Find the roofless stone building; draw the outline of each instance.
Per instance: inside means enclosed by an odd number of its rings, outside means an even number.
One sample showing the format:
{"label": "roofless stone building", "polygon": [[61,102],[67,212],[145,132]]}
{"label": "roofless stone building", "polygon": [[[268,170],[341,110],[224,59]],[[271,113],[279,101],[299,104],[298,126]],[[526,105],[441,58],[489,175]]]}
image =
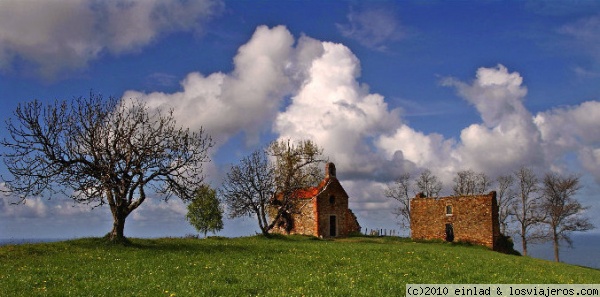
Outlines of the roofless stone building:
{"label": "roofless stone building", "polygon": [[428,198],[419,193],[410,203],[411,215],[411,235],[413,239],[440,239],[451,242],[468,242],[486,246],[496,251],[500,248],[500,233],[498,215],[498,206],[496,198],[496,192],[493,191],[486,195],[459,196]]}

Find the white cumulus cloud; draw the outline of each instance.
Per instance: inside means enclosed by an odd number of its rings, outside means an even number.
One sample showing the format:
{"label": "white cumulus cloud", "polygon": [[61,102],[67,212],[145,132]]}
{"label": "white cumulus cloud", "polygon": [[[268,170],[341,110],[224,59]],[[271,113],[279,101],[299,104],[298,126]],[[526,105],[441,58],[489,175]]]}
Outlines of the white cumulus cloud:
{"label": "white cumulus cloud", "polygon": [[575,153],[578,157],[582,166],[600,182],[600,149],[598,146],[600,142],[600,101],[587,101],[575,106],[560,107],[547,111],[538,113],[534,119],[535,123],[540,130],[545,153],[550,160],[559,161],[566,155],[570,153]]}
{"label": "white cumulus cloud", "polygon": [[257,28],[251,39],[239,49],[234,61],[235,68],[232,73],[227,74],[218,72],[206,76],[198,72],[190,73],[181,83],[182,91],[170,94],[157,92],[147,94],[136,91],[128,91],[124,93],[123,98],[131,98],[144,100],[152,107],[169,109],[173,108],[178,123],[193,129],[205,128],[218,144],[224,143],[232,136],[243,130],[251,142],[256,142],[260,132],[265,129],[265,124],[274,118],[284,96],[288,92],[291,82],[290,77],[286,73],[294,39],[285,27],[279,26],[271,29],[265,26]]}
{"label": "white cumulus cloud", "polygon": [[460,144],[457,149],[457,153],[462,161],[460,165],[464,167],[493,174],[500,174],[509,170],[520,164],[531,164],[540,165],[543,161],[543,155],[539,153],[541,149],[540,134],[530,113],[523,104],[528,89],[523,84],[523,80],[518,72],[510,72],[502,64],[492,68],[481,68],[477,70],[476,79],[470,84],[450,79],[444,81],[444,85],[456,87],[458,94],[475,106],[483,121],[483,124],[473,124],[461,131]]}
{"label": "white cumulus cloud", "polygon": [[[284,111],[279,113],[273,125],[275,131],[281,138],[304,139],[311,139],[324,148],[325,152],[337,165],[340,171],[345,171],[351,174],[373,174],[378,171],[392,169],[381,164],[386,160],[373,148],[373,136],[392,131],[400,123],[399,110],[390,110],[382,95],[369,92],[368,86],[357,81],[360,74],[360,62],[349,48],[341,44],[320,41],[321,50],[312,52],[316,55],[310,57],[311,62],[305,72],[304,81],[292,95],[291,102]],[[304,37],[303,42],[315,42]]]}
{"label": "white cumulus cloud", "polygon": [[200,24],[220,10],[221,4],[210,0],[193,1],[161,0],[115,0],[105,1],[83,0],[53,1],[6,0],[0,2],[0,70],[13,70],[15,61],[25,61],[27,66],[32,66],[34,72],[46,79],[53,79],[58,74],[83,68],[91,61],[97,58],[104,52],[118,54],[136,51],[156,40],[161,35],[177,31],[201,30]]}

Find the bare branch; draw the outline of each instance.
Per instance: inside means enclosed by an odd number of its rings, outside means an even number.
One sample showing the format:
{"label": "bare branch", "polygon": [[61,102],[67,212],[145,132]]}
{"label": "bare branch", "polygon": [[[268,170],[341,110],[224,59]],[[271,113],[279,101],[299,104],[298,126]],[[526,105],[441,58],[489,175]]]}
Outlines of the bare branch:
{"label": "bare branch", "polygon": [[394,181],[393,185],[389,185],[384,194],[388,198],[397,200],[401,204],[395,209],[394,213],[400,218],[400,225],[407,228],[410,224],[410,201],[414,195],[411,189],[411,174],[407,172],[403,174],[398,178]]}

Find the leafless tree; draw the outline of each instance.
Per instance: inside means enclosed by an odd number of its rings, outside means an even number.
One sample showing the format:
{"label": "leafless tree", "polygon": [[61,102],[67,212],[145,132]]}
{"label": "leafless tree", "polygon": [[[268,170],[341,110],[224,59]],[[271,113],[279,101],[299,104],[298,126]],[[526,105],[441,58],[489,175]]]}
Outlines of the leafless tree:
{"label": "leafless tree", "polygon": [[267,236],[270,229],[269,224],[268,209],[269,203],[273,198],[276,192],[274,167],[269,164],[265,150],[257,150],[250,155],[242,159],[238,165],[234,165],[227,174],[224,182],[220,190],[220,195],[223,197],[225,204],[229,206],[229,214],[230,218],[256,215],[261,232]]}
{"label": "leafless tree", "polygon": [[112,241],[125,241],[124,230],[126,218],[147,199],[147,189],[153,190],[166,200],[174,194],[184,200],[193,199],[195,190],[203,183],[202,164],[209,161],[206,151],[212,146],[212,142],[202,129],[194,132],[178,127],[172,113],[149,109],[143,102],[137,101],[122,102],[114,98],[104,99],[100,95],[90,94],[89,98],[81,98],[44,105],[38,101],[20,104],[14,113],[14,119],[7,120],[6,124],[10,137],[0,142],[10,151],[2,156],[13,179],[8,180],[3,176],[9,191],[20,195],[23,203],[27,197],[49,191],[53,193],[64,193],[77,202],[99,205],[108,203],[113,219],[113,229],[106,237]]}
{"label": "leafless tree", "polygon": [[385,196],[389,198],[397,200],[401,204],[395,209],[394,213],[400,218],[400,224],[404,227],[408,227],[410,224],[410,200],[413,198],[414,194],[411,188],[412,179],[411,178],[411,174],[407,172],[403,174],[395,180],[393,184],[389,185],[385,192]]}
{"label": "leafless tree", "polygon": [[514,174],[517,185],[517,196],[516,203],[513,204],[513,211],[518,227],[517,233],[521,237],[523,254],[527,256],[527,245],[529,240],[536,240],[541,239],[542,235],[541,232],[535,227],[538,227],[543,217],[540,206],[540,193],[539,180],[535,173],[529,167],[521,166]]}
{"label": "leafless tree", "polygon": [[453,188],[454,196],[459,196],[474,195],[486,193],[489,189],[491,185],[491,181],[489,177],[484,173],[477,173],[472,170],[464,170],[457,172],[457,175],[453,178],[454,184]]}
{"label": "leafless tree", "polygon": [[574,197],[577,192],[581,188],[578,176],[568,176],[564,177],[554,173],[547,173],[544,178],[543,185],[542,207],[546,215],[543,222],[550,227],[548,238],[553,241],[555,262],[559,262],[559,242],[564,240],[572,247],[572,241],[568,233],[575,232],[587,231],[594,228],[588,219],[581,214],[588,208],[582,206]]}
{"label": "leafless tree", "polygon": [[514,209],[513,205],[517,196],[514,187],[515,181],[515,177],[512,175],[502,175],[497,178],[497,201],[499,209],[499,216],[500,232],[505,235],[509,232],[508,228],[509,222],[510,224],[509,218],[514,215]]}
{"label": "leafless tree", "polygon": [[417,190],[427,197],[438,197],[443,187],[442,182],[438,180],[437,176],[436,176],[428,169],[424,169],[418,177],[416,181],[416,186]]}
{"label": "leafless tree", "polygon": [[295,201],[300,190],[316,185],[324,178],[319,164],[326,162],[322,155],[322,150],[314,142],[306,140],[295,143],[288,141],[275,141],[266,150],[253,153],[250,157],[244,158],[239,165],[233,166],[225,181],[221,192],[226,202],[230,207],[230,217],[257,214],[261,231],[264,235],[268,235],[269,231],[277,225],[281,225],[290,231],[292,224],[291,215],[298,212]]}

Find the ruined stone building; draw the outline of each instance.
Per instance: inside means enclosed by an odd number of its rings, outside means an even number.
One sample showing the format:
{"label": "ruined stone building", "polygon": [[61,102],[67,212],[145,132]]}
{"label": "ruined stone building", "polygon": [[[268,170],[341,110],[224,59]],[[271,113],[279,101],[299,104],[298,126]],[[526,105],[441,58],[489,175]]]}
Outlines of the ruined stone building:
{"label": "ruined stone building", "polygon": [[[335,237],[346,236],[354,232],[360,232],[360,226],[355,215],[348,207],[348,195],[340,183],[336,176],[336,171],[334,163],[327,163],[325,169],[325,178],[318,186],[298,191],[294,196],[295,212],[291,214],[291,225],[289,229],[289,234],[295,234],[310,235],[320,237]],[[271,232],[288,234],[287,230],[282,226],[276,226]]]}
{"label": "ruined stone building", "polygon": [[494,250],[498,250],[500,236],[498,214],[498,208],[495,190],[486,195],[480,195],[449,197],[427,198],[420,194],[410,201],[411,217],[411,235],[413,239],[440,239],[452,242],[468,242],[486,246]]}

